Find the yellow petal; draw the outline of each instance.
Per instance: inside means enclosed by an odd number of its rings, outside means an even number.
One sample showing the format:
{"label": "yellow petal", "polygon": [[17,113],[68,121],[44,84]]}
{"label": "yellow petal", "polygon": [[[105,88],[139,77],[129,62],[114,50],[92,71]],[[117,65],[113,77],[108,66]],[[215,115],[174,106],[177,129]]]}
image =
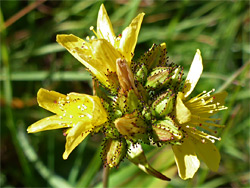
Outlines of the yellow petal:
{"label": "yellow petal", "polygon": [[175,160],[177,165],[178,171],[180,177],[185,180],[189,178],[192,178],[198,169],[200,165],[200,162],[197,157],[195,153],[195,149],[193,144],[190,138],[186,138],[185,140],[184,138],[182,145],[176,145],[172,146],[173,151],[175,155]]}
{"label": "yellow petal", "polygon": [[40,120],[36,122],[30,126],[28,127],[27,132],[30,133],[34,133],[42,131],[57,129],[64,128],[68,128],[67,124],[68,122],[69,121],[64,121],[60,119],[57,115],[54,115]]}
{"label": "yellow petal", "polygon": [[184,93],[184,97],[187,98],[191,93],[195,87],[202,73],[203,69],[201,53],[199,49],[198,48],[194,58],[188,73],[187,77],[185,81],[183,93]]}
{"label": "yellow petal", "polygon": [[93,58],[99,60],[103,66],[99,65],[100,68],[105,70],[106,72],[108,68],[111,71],[116,71],[116,61],[117,59],[122,57],[122,56],[110,43],[103,39],[98,39],[100,40],[95,40],[91,41],[91,49]]}
{"label": "yellow petal", "polygon": [[126,28],[124,30],[122,33],[122,38],[120,39],[120,43],[119,48],[121,52],[127,61],[130,66],[130,64],[134,54],[134,50],[137,42],[138,36],[143,18],[145,14],[144,13],[140,13],[137,17],[133,19],[130,25]]}
{"label": "yellow petal", "polygon": [[176,101],[176,118],[179,123],[179,124],[183,124],[189,122],[191,119],[191,113],[189,109],[187,108],[183,102],[183,94],[182,92],[178,92],[178,93]]}
{"label": "yellow petal", "polygon": [[199,158],[205,162],[209,169],[213,171],[217,171],[219,167],[220,159],[220,154],[218,150],[215,146],[210,140],[206,140],[205,144],[197,140],[194,140],[195,150]]}
{"label": "yellow petal", "polygon": [[63,159],[66,160],[71,152],[82,142],[91,131],[94,127],[91,123],[90,121],[81,121],[83,122],[79,122],[71,128],[68,132],[68,134],[66,138],[65,151],[63,155]]}
{"label": "yellow petal", "polygon": [[[67,95],[73,100],[76,99],[80,99],[82,105],[83,103],[85,108],[83,112],[90,119],[90,123],[96,126],[100,125],[106,122],[107,120],[107,115],[106,111],[103,106],[101,102],[99,97],[95,96],[88,95],[86,94],[71,93]],[[72,112],[73,110],[74,109],[69,110]]]}
{"label": "yellow petal", "polygon": [[115,72],[116,70],[116,59],[122,57],[120,53],[107,41],[103,39],[93,40],[91,42],[87,43],[82,39],[78,37],[71,34],[69,35],[57,35],[57,42],[67,49],[74,57],[90,70],[91,73],[95,76],[96,76],[99,81],[106,86],[108,86],[107,80],[108,80],[107,76],[108,70],[111,71]]}
{"label": "yellow petal", "polygon": [[60,93],[54,91],[50,91],[42,88],[38,90],[37,99],[39,106],[54,113],[57,113],[61,111],[57,102],[58,102],[59,98],[64,98],[67,96]]}
{"label": "yellow petal", "polygon": [[97,24],[97,31],[98,37],[100,37],[107,40],[109,42],[114,46],[116,36],[115,36],[111,22],[105,8],[103,4],[102,4],[99,11],[98,15]]}

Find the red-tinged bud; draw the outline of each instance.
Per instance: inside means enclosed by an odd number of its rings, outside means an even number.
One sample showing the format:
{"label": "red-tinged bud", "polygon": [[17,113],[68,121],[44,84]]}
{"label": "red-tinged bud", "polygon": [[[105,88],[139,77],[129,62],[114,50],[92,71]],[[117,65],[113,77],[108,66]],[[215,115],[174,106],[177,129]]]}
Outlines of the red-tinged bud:
{"label": "red-tinged bud", "polygon": [[121,134],[127,139],[132,140],[130,141],[136,142],[139,140],[141,140],[147,142],[147,131],[145,122],[135,113],[133,114],[127,114],[124,116],[115,120],[114,122],[115,126],[119,132]]}
{"label": "red-tinged bud", "polygon": [[128,64],[125,59],[120,59],[120,58],[116,60],[116,64],[117,74],[120,85],[123,92],[124,93],[125,93],[131,89],[133,89],[137,96],[138,96],[138,91],[135,85],[134,78],[134,76]]}
{"label": "red-tinged bud", "polygon": [[109,139],[111,138],[104,140],[102,153],[101,153],[104,164],[106,164],[110,167],[117,167],[119,164],[123,159],[126,155],[127,151],[127,144],[125,140],[126,139]]}
{"label": "red-tinged bud", "polygon": [[175,142],[181,140],[183,136],[182,132],[180,131],[178,126],[175,123],[170,117],[165,117],[165,119],[163,120],[159,120],[152,125],[153,133],[153,141],[157,143],[158,142]]}

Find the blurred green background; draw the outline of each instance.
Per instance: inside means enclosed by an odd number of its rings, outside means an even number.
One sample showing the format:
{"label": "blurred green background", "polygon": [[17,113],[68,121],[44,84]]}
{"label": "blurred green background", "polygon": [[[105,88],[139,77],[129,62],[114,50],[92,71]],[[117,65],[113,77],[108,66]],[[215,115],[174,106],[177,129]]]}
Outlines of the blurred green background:
{"label": "blurred green background", "polygon": [[209,171],[203,162],[193,179],[184,181],[179,178],[171,149],[167,146],[159,148],[145,147],[147,156],[153,167],[172,179],[172,182],[164,182],[146,174],[125,159],[118,168],[110,171],[109,187],[250,187],[249,163],[250,143],[249,135],[250,119],[250,57],[249,35],[250,27],[249,1],[159,1],[149,0],[135,1],[131,0],[99,1],[1,1],[1,12],[0,16],[1,32],[1,73],[0,77],[1,89],[1,162],[0,187],[102,187],[102,162],[99,156],[99,149],[102,138],[101,134],[95,135],[82,142],[66,161],[61,158],[64,151],[65,138],[60,130],[51,131],[28,135],[25,130],[30,124],[51,114],[36,104],[36,93],[41,87],[66,94],[70,92],[92,93],[91,78],[82,65],[54,41],[57,33],[71,33],[83,38],[93,34],[89,29],[90,25],[96,26],[96,19],[100,4],[104,3],[113,24],[117,36],[139,12],[146,12],[135,53],[135,60],[154,44],[166,42],[170,61],[182,65],[186,74],[198,47],[202,52],[204,67],[204,72],[196,88],[195,93],[215,88],[217,92],[225,89],[229,94],[226,100],[228,110],[218,113],[222,123],[226,125],[225,129],[217,131],[222,140],[216,143],[222,155],[220,167],[217,173]]}

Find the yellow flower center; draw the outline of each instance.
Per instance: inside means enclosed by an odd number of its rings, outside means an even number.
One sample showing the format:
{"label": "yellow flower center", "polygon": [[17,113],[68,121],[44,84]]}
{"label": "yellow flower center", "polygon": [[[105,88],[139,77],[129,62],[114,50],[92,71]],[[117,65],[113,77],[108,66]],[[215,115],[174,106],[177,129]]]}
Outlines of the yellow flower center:
{"label": "yellow flower center", "polygon": [[207,139],[213,142],[213,138],[219,140],[220,138],[207,134],[202,131],[197,130],[196,128],[199,127],[211,133],[218,133],[209,127],[211,126],[214,127],[224,127],[224,125],[219,125],[215,122],[220,119],[214,118],[209,117],[221,110],[228,109],[223,105],[225,96],[226,96],[226,92],[216,93],[218,94],[210,95],[210,94],[215,91],[214,89],[208,92],[204,91],[193,98],[185,102],[184,94],[181,92],[179,92],[177,97],[176,114],[177,121],[181,124],[185,131],[192,133],[192,135],[203,142]]}

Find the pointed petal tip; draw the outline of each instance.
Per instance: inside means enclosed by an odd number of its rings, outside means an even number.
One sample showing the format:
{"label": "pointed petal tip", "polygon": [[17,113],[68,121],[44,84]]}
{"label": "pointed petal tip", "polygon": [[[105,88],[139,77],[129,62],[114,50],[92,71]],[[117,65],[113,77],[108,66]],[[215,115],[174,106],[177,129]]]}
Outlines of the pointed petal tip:
{"label": "pointed petal tip", "polygon": [[26,131],[29,133],[32,133],[31,128],[30,126],[29,126]]}
{"label": "pointed petal tip", "polygon": [[154,169],[153,169],[149,164],[147,169],[146,167],[147,172],[152,175],[162,180],[167,181],[171,181],[171,179],[161,173]]}
{"label": "pointed petal tip", "polygon": [[100,9],[105,9],[105,7],[103,3],[102,3],[100,7]]}
{"label": "pointed petal tip", "polygon": [[107,15],[107,12],[105,7],[103,3],[102,3],[99,10],[98,15]]}
{"label": "pointed petal tip", "polygon": [[64,34],[57,34],[56,36],[56,40],[58,43],[62,43],[60,42],[67,36]]}
{"label": "pointed petal tip", "polygon": [[143,12],[142,13],[138,13],[140,14],[138,15],[145,16],[145,13]]}
{"label": "pointed petal tip", "polygon": [[56,40],[59,44],[61,42],[62,38],[66,37],[65,36],[65,34],[57,34],[56,36]]}
{"label": "pointed petal tip", "polygon": [[159,45],[166,47],[166,43],[164,42]]}
{"label": "pointed petal tip", "polygon": [[69,154],[65,151],[63,154],[63,159],[66,160],[68,159]]}

